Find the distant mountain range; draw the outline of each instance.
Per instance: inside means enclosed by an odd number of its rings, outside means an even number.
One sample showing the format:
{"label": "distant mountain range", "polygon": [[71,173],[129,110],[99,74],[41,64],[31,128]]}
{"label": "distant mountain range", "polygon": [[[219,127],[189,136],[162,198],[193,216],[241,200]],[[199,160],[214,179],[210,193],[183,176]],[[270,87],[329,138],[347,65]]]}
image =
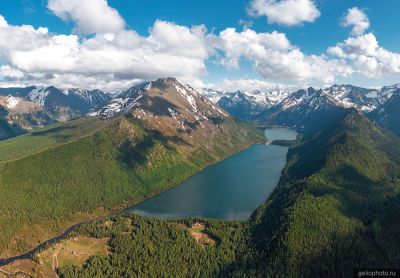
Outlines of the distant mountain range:
{"label": "distant mountain range", "polygon": [[[335,85],[322,89],[307,88],[293,92],[287,90],[255,91],[245,91],[239,90],[232,92],[204,89],[197,90],[173,78],[164,78],[157,81],[147,82],[123,91],[113,94],[109,94],[100,90],[68,89],[61,89],[54,87],[0,88],[0,140],[19,135],[39,126],[44,126],[60,121],[64,121],[86,115],[99,115],[105,118],[113,117],[124,113],[131,108],[141,106],[135,111],[142,111],[143,107],[149,107],[148,103],[157,102],[160,96],[151,97],[145,93],[158,84],[163,80],[177,83],[171,86],[177,88],[188,100],[200,98],[204,101],[208,100],[225,110],[240,119],[248,121],[255,120],[271,125],[280,125],[295,128],[301,131],[312,130],[317,121],[329,121],[330,117],[336,116],[334,107],[354,108],[369,115],[376,123],[400,135],[400,128],[397,123],[396,97],[400,91],[400,84],[384,87],[380,89],[370,89],[347,85]],[[198,114],[193,107],[189,105],[186,110],[177,112],[173,109],[155,113],[175,113],[180,122],[180,126],[185,129],[185,120],[195,122],[186,118],[202,119],[204,115]],[[151,109],[162,109],[162,103],[156,103]],[[137,112],[136,117],[145,117],[144,112]]]}
{"label": "distant mountain range", "polygon": [[292,94],[288,97],[256,116],[256,119],[264,123],[271,125],[275,125],[291,127],[303,133],[312,133],[317,129],[321,129],[321,127],[329,127],[330,123],[335,121],[338,116],[344,111],[334,98],[328,95],[321,90],[316,90],[312,88],[309,88],[304,90],[300,90]]}
{"label": "distant mountain range", "polygon": [[23,88],[0,88],[0,139],[11,137],[28,131],[35,127],[44,126],[60,121],[65,121],[82,116],[94,109],[105,104],[111,99],[111,95],[105,93],[99,90],[69,89],[59,89],[52,86],[43,88],[34,86]]}
{"label": "distant mountain range", "polygon": [[[285,99],[294,95],[298,95],[297,91],[283,90],[260,91],[256,90],[251,92],[249,91],[243,91],[227,92],[209,89],[201,89],[199,92],[209,99],[237,117],[244,119],[250,119],[255,115],[262,112],[283,101],[289,102]],[[392,96],[394,92],[400,88],[400,84],[390,86],[386,86],[378,90],[363,88],[351,85],[334,85],[330,87],[319,89],[311,88],[316,91],[319,90],[332,98],[338,105],[347,108],[352,107],[364,112],[370,112],[384,103]],[[303,89],[298,91],[304,91]]]}
{"label": "distant mountain range", "polygon": [[395,85],[386,86],[378,90],[362,88],[350,85],[335,85],[327,88],[321,89],[308,88],[289,93],[272,94],[264,93],[265,98],[269,95],[273,96],[271,100],[261,102],[253,98],[238,97],[243,93],[238,92],[234,93],[224,93],[222,97],[217,100],[216,94],[209,90],[203,90],[203,94],[216,102],[237,117],[246,120],[256,120],[269,125],[278,125],[291,127],[303,132],[313,132],[314,128],[320,125],[320,122],[325,122],[326,126],[337,116],[337,111],[341,111],[338,107],[352,108],[369,115],[374,121],[383,127],[391,130],[396,133],[400,134],[400,128],[396,121],[399,117],[397,110],[400,92],[400,84]]}
{"label": "distant mountain range", "polygon": [[238,90],[233,92],[228,92],[220,91],[209,89],[200,89],[199,92],[203,95],[208,98],[213,102],[217,104],[222,108],[229,112],[240,119],[246,120],[250,120],[256,115],[262,112],[267,108],[268,108],[284,99],[290,95],[290,92],[286,90],[282,90],[260,91],[259,90],[249,91]]}

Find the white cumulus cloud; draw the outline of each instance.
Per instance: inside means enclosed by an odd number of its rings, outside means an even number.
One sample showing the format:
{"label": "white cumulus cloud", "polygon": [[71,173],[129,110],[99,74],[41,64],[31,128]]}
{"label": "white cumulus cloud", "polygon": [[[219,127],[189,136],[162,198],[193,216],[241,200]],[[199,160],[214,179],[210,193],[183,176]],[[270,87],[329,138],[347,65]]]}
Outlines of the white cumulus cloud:
{"label": "white cumulus cloud", "polygon": [[[146,35],[141,35],[126,26],[124,20],[117,11],[109,6],[106,0],[49,0],[48,8],[64,20],[74,21],[76,32],[69,34],[56,34],[43,27],[36,28],[29,25],[11,25],[0,14],[0,83],[10,85],[52,85],[63,87],[101,88],[108,90],[122,89],[144,80],[149,80],[167,76],[174,76],[199,87],[204,85],[200,78],[207,74],[206,61],[214,62],[233,70],[240,68],[242,59],[250,62],[254,70],[266,80],[262,81],[252,79],[226,80],[213,84],[217,87],[229,89],[252,89],[266,90],[288,84],[320,86],[333,83],[339,77],[348,77],[355,73],[377,78],[400,75],[400,54],[387,50],[380,46],[374,34],[365,32],[369,27],[369,21],[366,15],[357,8],[350,9],[341,24],[354,28],[349,38],[331,47],[324,53],[316,55],[306,54],[297,46],[292,44],[285,33],[275,31],[267,32],[257,32],[248,26],[241,31],[229,27],[216,34],[210,33],[204,25],[188,27],[165,21],[156,20]],[[312,0],[252,0],[249,11],[256,16],[266,15],[269,21],[286,25],[294,25],[315,20],[320,14]]]}
{"label": "white cumulus cloud", "polygon": [[370,78],[377,78],[400,75],[400,53],[392,52],[380,46],[374,34],[370,33],[349,38],[344,41],[339,43],[335,46],[328,49],[328,53],[345,60],[354,70],[356,72]]}
{"label": "white cumulus cloud", "polygon": [[346,27],[353,27],[352,31],[352,35],[361,35],[370,27],[370,23],[368,18],[366,14],[363,11],[356,7],[354,7],[348,10],[346,15],[342,20],[342,25]]}
{"label": "white cumulus cloud", "polygon": [[231,68],[239,68],[239,61],[241,56],[249,57],[257,55],[260,56],[267,55],[266,50],[282,50],[289,49],[291,45],[285,34],[276,32],[268,33],[258,33],[250,29],[247,29],[239,33],[233,28],[227,28],[220,33],[218,38],[216,38],[214,42],[216,46],[224,52],[224,56],[221,60],[221,63]]}
{"label": "white cumulus cloud", "polygon": [[4,17],[0,15],[0,27],[7,27],[8,25],[8,24]]}
{"label": "white cumulus cloud", "polygon": [[252,16],[256,17],[265,16],[267,17],[268,23],[272,24],[274,23],[282,25],[291,26],[300,25],[306,22],[313,22],[321,15],[313,0],[252,0],[248,8],[248,13]]}
{"label": "white cumulus cloud", "polygon": [[[166,76],[173,76],[197,82],[199,77],[206,73],[205,61],[212,51],[208,42],[209,36],[204,26],[195,26],[191,28],[163,21],[156,21],[146,37],[138,35],[134,30],[122,30],[116,33],[96,34],[89,38],[81,38],[76,35],[59,35],[51,33],[45,28],[36,29],[29,25],[17,26],[6,24],[0,25],[0,59],[4,60],[11,69],[16,70],[25,74],[25,79],[34,82],[62,82],[62,76],[65,75],[65,83],[79,85],[79,80],[86,85],[89,80],[97,83],[98,80],[120,80],[122,85],[127,84],[126,80],[151,79]],[[17,76],[20,81],[21,76]],[[103,86],[105,82],[100,82]]]}
{"label": "white cumulus cloud", "polygon": [[78,32],[90,34],[91,33],[113,33],[122,31],[125,25],[125,21],[120,15],[117,10],[109,6],[107,0],[48,0],[48,9],[54,13],[57,16],[66,21],[71,20],[76,24],[76,29]]}
{"label": "white cumulus cloud", "polygon": [[221,32],[216,39],[218,41],[217,46],[224,54],[220,60],[222,64],[236,69],[239,65],[240,59],[244,58],[252,62],[254,68],[263,77],[270,80],[288,81],[306,84],[314,82],[332,83],[337,75],[348,76],[352,70],[339,59],[330,59],[325,55],[306,55],[297,47],[292,45],[283,33],[274,32],[270,33],[257,33],[253,30],[247,29],[239,33],[234,29],[230,28]]}

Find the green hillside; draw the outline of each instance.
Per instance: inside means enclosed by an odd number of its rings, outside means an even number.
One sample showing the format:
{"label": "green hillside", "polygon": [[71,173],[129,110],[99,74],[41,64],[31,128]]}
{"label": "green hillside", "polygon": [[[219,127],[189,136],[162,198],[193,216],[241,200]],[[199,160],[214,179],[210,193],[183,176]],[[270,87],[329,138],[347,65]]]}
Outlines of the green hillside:
{"label": "green hillside", "polygon": [[93,132],[106,126],[111,124],[113,121],[104,121],[98,118],[84,117],[75,120],[63,123],[59,123],[49,126],[35,129],[30,133],[14,138],[0,142],[0,162],[10,160],[14,160],[37,153],[46,149],[54,147],[88,135]]}
{"label": "green hillside", "polygon": [[[232,222],[201,220],[206,226],[206,232],[217,241],[217,246],[201,246],[175,222],[148,219],[132,215],[112,219],[115,225],[107,226],[104,221],[90,223],[78,229],[76,233],[97,237],[112,237],[110,244],[112,252],[109,257],[95,257],[82,267],[63,267],[60,271],[61,277],[112,277],[144,275],[171,277],[352,277],[354,268],[396,268],[400,263],[400,139],[391,136],[375,126],[367,119],[353,110],[348,110],[332,129],[292,147],[289,154],[289,161],[279,185],[270,198],[259,208],[248,222]],[[189,228],[193,221],[183,221]]]}
{"label": "green hillside", "polygon": [[145,199],[180,183],[209,164],[251,144],[261,137],[261,132],[251,129],[229,119],[227,131],[218,135],[206,144],[199,143],[189,146],[177,138],[167,136],[142,124],[128,116],[109,121],[103,121],[96,118],[85,118],[39,130],[28,135],[5,141],[0,143],[0,217],[0,253],[9,255],[19,253],[58,233],[70,225],[111,211]]}
{"label": "green hillside", "polygon": [[392,268],[400,265],[400,141],[375,126],[367,118],[350,109],[334,128],[292,149],[289,154],[290,159],[279,186],[265,205],[259,209],[254,217],[255,224],[252,235],[257,261],[254,272],[260,275],[268,274],[274,277],[350,277],[354,268]]}

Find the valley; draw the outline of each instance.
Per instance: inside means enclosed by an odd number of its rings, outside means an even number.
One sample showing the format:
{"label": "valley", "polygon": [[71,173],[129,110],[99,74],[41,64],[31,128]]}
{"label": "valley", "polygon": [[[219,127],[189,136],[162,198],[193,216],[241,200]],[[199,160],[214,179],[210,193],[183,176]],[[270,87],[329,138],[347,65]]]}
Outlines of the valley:
{"label": "valley", "polygon": [[[84,224],[73,230],[66,238],[83,237],[102,239],[113,238],[108,244],[111,251],[108,256],[100,255],[93,256],[82,266],[75,263],[60,267],[57,273],[63,277],[81,277],[131,275],[163,275],[185,277],[192,275],[212,277],[217,276],[244,276],[261,277],[266,275],[287,277],[294,274],[301,277],[323,273],[329,276],[346,277],[353,272],[354,267],[361,268],[371,265],[376,265],[395,268],[399,261],[398,229],[399,193],[399,139],[377,127],[369,120],[354,109],[347,109],[331,128],[315,136],[305,138],[291,146],[288,155],[288,161],[278,185],[269,198],[258,207],[247,221],[188,218],[177,220],[160,220],[125,212],[120,215],[105,218]],[[210,238],[215,244],[200,244],[197,235],[208,243]]]}
{"label": "valley", "polygon": [[[400,167],[399,137],[375,125],[377,114],[357,107],[346,108],[325,91],[310,89],[297,91],[273,105],[253,119],[258,126],[275,126],[263,132],[252,123],[240,122],[202,96],[193,88],[174,78],[164,78],[137,86],[121,93],[104,106],[93,110],[89,116],[37,129],[25,135],[0,142],[0,182],[2,186],[0,226],[8,232],[0,237],[3,258],[21,254],[72,226],[67,232],[19,258],[4,260],[3,270],[15,273],[19,271],[43,278],[52,273],[61,277],[79,277],[137,275],[162,275],[186,277],[191,273],[200,276],[295,276],[318,275],[322,272],[345,278],[356,267],[362,268],[371,265],[394,267],[398,264],[398,206]],[[106,253],[76,252],[66,249],[66,260],[60,254],[63,244],[75,239],[96,243],[98,239]],[[35,262],[42,254],[50,254],[45,265]],[[358,88],[354,93],[373,94]],[[277,126],[285,126],[299,131],[298,137],[294,130]],[[397,96],[395,91],[388,101]]]}
{"label": "valley", "polygon": [[134,1],[112,0],[2,0],[0,7],[0,278],[140,278],[145,277],[178,278],[246,278],[367,278],[400,277],[400,58],[398,18],[400,0],[372,1],[268,0]]}
{"label": "valley", "polygon": [[[191,102],[186,101],[183,93],[190,95],[195,93],[180,91],[171,85],[176,81],[166,81],[161,88],[171,88],[169,94],[176,96],[167,103],[184,114],[196,105],[196,115],[188,118],[182,130],[182,123],[164,112],[145,110],[149,119],[159,119],[160,123],[154,120],[147,122],[139,121],[134,114],[127,114],[103,120],[96,117],[84,118],[47,128],[21,137],[0,142],[0,148],[5,158],[0,163],[0,182],[2,191],[0,203],[0,228],[7,232],[0,235],[0,248],[2,256],[10,256],[22,253],[76,223],[101,216],[141,201],[179,184],[208,165],[215,162],[252,144],[263,140],[262,132],[222,114],[212,105],[198,97],[190,98]],[[160,89],[154,86],[149,94],[153,92],[158,94]],[[162,129],[155,127],[163,121]],[[200,120],[201,115],[201,125],[197,122],[196,117]],[[139,113],[145,111],[143,105]],[[203,133],[207,124],[207,134]],[[223,116],[217,121],[218,114]]]}
{"label": "valley", "polygon": [[[282,170],[285,166],[288,147],[273,145],[263,145],[259,144],[251,147],[227,158],[222,161],[208,167],[176,187],[168,191],[129,208],[126,210],[136,214],[164,219],[175,219],[199,217],[229,220],[247,220],[257,207],[266,200],[277,184]],[[287,130],[283,130],[266,130],[267,140],[279,140],[292,139],[296,139],[295,131],[288,135]],[[268,137],[270,133],[272,138]]]}

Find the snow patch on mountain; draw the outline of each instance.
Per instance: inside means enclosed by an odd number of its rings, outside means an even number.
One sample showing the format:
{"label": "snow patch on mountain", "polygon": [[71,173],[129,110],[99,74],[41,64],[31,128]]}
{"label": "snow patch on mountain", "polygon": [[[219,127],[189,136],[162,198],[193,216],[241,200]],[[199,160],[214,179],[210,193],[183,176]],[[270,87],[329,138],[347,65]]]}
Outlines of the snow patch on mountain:
{"label": "snow patch on mountain", "polygon": [[224,97],[230,99],[234,101],[240,101],[240,95],[245,96],[246,99],[254,103],[254,105],[259,105],[269,107],[282,100],[288,96],[292,92],[284,90],[261,91],[257,90],[251,91],[243,90],[239,90],[231,92],[227,91],[220,91],[209,89],[204,88],[199,90],[201,94],[211,100],[212,102],[217,103]]}
{"label": "snow patch on mountain", "polygon": [[200,93],[205,97],[225,110],[229,112],[239,118],[247,120],[258,114],[287,97],[290,93],[290,91],[282,90],[261,91],[257,90],[252,91],[244,90],[239,90],[231,92],[225,91],[227,92],[210,89],[199,89]]}
{"label": "snow patch on mountain", "polygon": [[350,85],[335,85],[321,90],[325,93],[336,100],[338,104],[346,108],[354,107],[358,110],[365,112],[369,112],[375,109],[379,105],[377,97],[378,96],[376,90],[363,88],[358,87]]}
{"label": "snow patch on mountain", "polygon": [[7,108],[10,109],[14,109],[18,104],[21,100],[21,98],[19,98],[12,96],[8,96],[6,99],[7,104]]}
{"label": "snow patch on mountain", "polygon": [[134,98],[130,97],[125,97],[123,98],[119,97],[115,98],[112,100],[105,106],[99,109],[88,113],[89,116],[96,116],[100,115],[107,118],[120,114],[132,108],[136,105],[138,101],[143,95],[143,93],[140,94]]}
{"label": "snow patch on mountain", "polygon": [[34,102],[39,105],[39,106],[44,107],[46,98],[49,94],[50,93],[44,90],[46,89],[42,88],[34,88],[28,95],[28,99]]}
{"label": "snow patch on mountain", "polygon": [[198,110],[196,101],[192,94],[197,92],[193,89],[184,83],[178,80],[177,81],[175,85],[174,83],[174,85],[176,89],[188,102],[191,106],[193,110],[193,112],[197,114]]}

